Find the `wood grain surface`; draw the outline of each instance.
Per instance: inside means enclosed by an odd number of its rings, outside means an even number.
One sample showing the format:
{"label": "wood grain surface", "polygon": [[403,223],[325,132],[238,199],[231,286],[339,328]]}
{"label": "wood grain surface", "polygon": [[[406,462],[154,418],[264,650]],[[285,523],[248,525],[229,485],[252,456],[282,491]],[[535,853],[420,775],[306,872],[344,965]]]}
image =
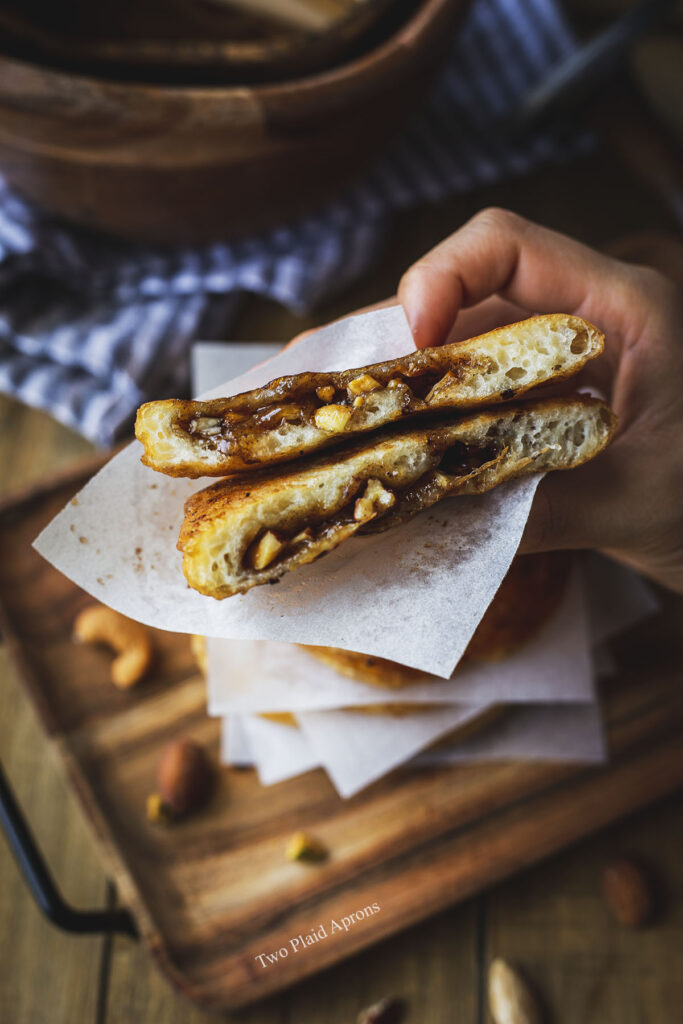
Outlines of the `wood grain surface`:
{"label": "wood grain surface", "polygon": [[[210,805],[185,821],[166,828],[145,820],[145,798],[155,787],[155,769],[166,742],[183,735],[203,743],[218,761],[220,722],[206,716],[206,691],[185,635],[154,631],[155,661],[144,685],[123,693],[110,684],[110,656],[100,649],[72,642],[73,620],[93,600],[44,561],[31,547],[31,541],[92,475],[89,469],[35,488],[0,510],[0,615],[5,637],[49,739],[92,822],[122,900],[133,911],[141,935],[174,985],[199,1005],[220,1009],[240,1006],[284,988],[533,863],[591,831],[683,785],[683,692],[678,681],[683,657],[683,600],[665,596],[660,614],[638,627],[617,647],[618,673],[603,692],[610,764],[600,768],[511,763],[396,772],[349,801],[340,800],[322,769],[264,788],[253,770],[222,769]],[[322,865],[287,863],[284,853],[289,837],[298,829],[311,830],[331,852]],[[314,934],[313,944],[305,946],[302,937]]]}
{"label": "wood grain surface", "polygon": [[339,66],[288,81],[267,78],[265,83],[197,87],[183,84],[167,86],[86,76],[11,58],[0,46],[0,166],[3,176],[22,195],[77,223],[139,241],[186,243],[211,240],[228,240],[279,224],[284,219],[312,209],[357,174],[389,140],[433,80],[468,0],[424,0],[403,24],[374,47]]}
{"label": "wood grain surface", "polygon": [[[683,980],[679,965],[683,934],[683,803],[675,795],[559,855],[437,915],[256,1006],[221,1018],[234,1024],[350,1024],[361,1007],[387,994],[402,994],[409,1002],[408,1022],[479,1024],[486,1020],[484,980],[487,963],[497,954],[522,964],[537,983],[555,1024],[669,1024],[683,1004]],[[44,921],[25,890],[4,842],[0,839],[0,1019],[25,1024],[127,1024],[159,1020],[169,1024],[197,1024],[217,1019],[176,995],[142,946],[127,939],[76,938],[62,935]],[[666,209],[646,193],[605,153],[563,168],[553,168],[395,222],[381,268],[314,316],[297,318],[266,301],[252,300],[231,335],[245,340],[286,337],[390,293],[404,267],[483,204],[502,204],[599,245],[620,234],[665,229],[671,225]],[[10,778],[66,897],[80,907],[97,906],[115,897],[83,815],[46,748],[37,719],[5,653],[0,648],[0,748]],[[90,447],[44,415],[4,399],[0,403],[2,490],[7,492],[69,464],[88,452]],[[644,933],[625,932],[608,917],[599,892],[599,875],[606,860],[621,851],[635,851],[649,859],[663,876],[668,894],[662,918]],[[680,53],[671,37],[666,47]]]}

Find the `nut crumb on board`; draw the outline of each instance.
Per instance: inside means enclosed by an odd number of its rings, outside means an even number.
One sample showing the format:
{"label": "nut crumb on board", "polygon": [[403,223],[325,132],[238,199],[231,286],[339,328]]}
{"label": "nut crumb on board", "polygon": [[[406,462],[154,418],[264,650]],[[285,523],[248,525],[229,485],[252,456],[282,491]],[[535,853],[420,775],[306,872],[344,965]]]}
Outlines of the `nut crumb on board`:
{"label": "nut crumb on board", "polygon": [[328,851],[322,842],[310,834],[303,831],[299,831],[292,836],[288,842],[286,850],[287,858],[292,861],[299,861],[318,862],[324,860],[329,856]]}
{"label": "nut crumb on board", "polygon": [[161,824],[169,824],[173,819],[172,811],[164,801],[160,793],[154,792],[147,796],[146,801],[146,817],[151,822]]}

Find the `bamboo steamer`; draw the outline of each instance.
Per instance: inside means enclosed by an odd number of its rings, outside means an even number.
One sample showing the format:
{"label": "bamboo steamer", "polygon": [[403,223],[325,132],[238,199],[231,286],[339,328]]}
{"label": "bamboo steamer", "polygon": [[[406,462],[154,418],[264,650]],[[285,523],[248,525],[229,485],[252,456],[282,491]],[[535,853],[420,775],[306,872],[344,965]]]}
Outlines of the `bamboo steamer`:
{"label": "bamboo steamer", "polygon": [[51,211],[86,226],[134,240],[177,243],[229,239],[268,227],[316,205],[360,171],[395,132],[427,87],[452,41],[456,25],[467,0],[425,0],[407,23],[386,41],[358,59],[325,72],[275,84],[221,87],[168,86],[100,80],[0,56],[0,171],[14,189]]}

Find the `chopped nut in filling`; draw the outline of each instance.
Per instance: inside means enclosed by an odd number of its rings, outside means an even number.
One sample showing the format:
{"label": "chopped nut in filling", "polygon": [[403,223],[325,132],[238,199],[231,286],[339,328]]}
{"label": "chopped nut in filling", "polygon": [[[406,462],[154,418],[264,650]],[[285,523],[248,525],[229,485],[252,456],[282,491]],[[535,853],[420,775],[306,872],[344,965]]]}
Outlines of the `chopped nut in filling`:
{"label": "chopped nut in filling", "polygon": [[[315,389],[315,397],[311,394],[296,401],[270,403],[247,412],[225,411],[216,416],[196,415],[189,419],[177,419],[174,427],[183,431],[198,441],[205,441],[210,449],[226,451],[225,444],[233,445],[238,437],[246,431],[280,430],[286,424],[314,423],[319,430],[332,434],[344,433],[354,410],[363,406],[369,394],[378,390],[401,388],[403,395],[403,415],[418,411],[434,399],[438,399],[440,388],[448,388],[456,378],[451,372],[436,375],[432,372],[416,373],[408,382],[401,376],[394,377],[383,383],[367,372],[351,380],[341,392],[337,401],[333,402],[337,389],[333,384],[322,385]],[[236,435],[231,428],[240,425]],[[325,404],[315,407],[316,400]]]}
{"label": "chopped nut in filling", "polygon": [[255,420],[259,426],[278,426],[283,423],[300,421],[305,412],[303,407],[294,403],[285,403],[259,410],[255,414]]}
{"label": "chopped nut in filling", "polygon": [[378,532],[387,513],[393,509],[392,515],[413,514],[426,504],[433,503],[432,489],[434,485],[442,492],[448,492],[457,479],[486,464],[500,453],[496,443],[482,444],[469,444],[457,441],[443,452],[438,467],[424,474],[405,487],[394,490],[387,488],[378,478],[368,478],[361,495],[331,516],[328,521],[304,527],[291,537],[267,528],[248,548],[245,557],[245,564],[256,570],[263,570],[273,563],[316,541],[326,529],[352,520],[359,525],[360,532]]}
{"label": "chopped nut in filling", "polygon": [[377,389],[381,387],[380,383],[373,377],[369,374],[365,373],[350,382],[347,387],[350,394],[354,396],[360,395]]}
{"label": "chopped nut in filling", "polygon": [[436,471],[433,478],[436,484],[441,487],[446,487],[451,482],[451,478],[447,476],[443,473],[439,471]]}
{"label": "chopped nut in filling", "polygon": [[261,537],[249,550],[247,554],[247,559],[255,570],[261,570],[267,567],[276,557],[285,546],[283,541],[272,530],[267,530]]}
{"label": "chopped nut in filling", "polygon": [[337,404],[330,404],[317,409],[314,415],[315,423],[318,428],[331,433],[335,433],[343,431],[352,413],[350,409],[344,406]]}
{"label": "chopped nut in filling", "polygon": [[383,486],[378,479],[369,479],[365,491],[362,497],[356,500],[354,507],[354,521],[366,522],[376,517],[379,513],[387,510],[395,504],[396,498],[394,494]]}
{"label": "chopped nut in filling", "polygon": [[218,418],[206,417],[199,417],[190,423],[190,430],[201,434],[204,436],[213,436],[221,432],[221,422]]}
{"label": "chopped nut in filling", "polygon": [[451,371],[447,371],[445,375],[438,380],[429,391],[425,397],[424,401],[429,404],[433,399],[439,395],[439,392],[447,388],[457,381],[456,376]]}

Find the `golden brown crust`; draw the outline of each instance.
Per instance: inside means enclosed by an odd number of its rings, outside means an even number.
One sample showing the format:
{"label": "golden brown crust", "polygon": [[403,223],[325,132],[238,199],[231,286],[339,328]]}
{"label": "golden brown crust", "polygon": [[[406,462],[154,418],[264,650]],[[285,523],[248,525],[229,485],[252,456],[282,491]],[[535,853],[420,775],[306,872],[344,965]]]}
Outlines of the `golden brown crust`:
{"label": "golden brown crust", "polygon": [[[605,403],[582,395],[531,402],[407,429],[385,431],[371,439],[313,459],[302,460],[285,471],[274,468],[233,477],[210,486],[189,499],[177,546],[184,553],[183,570],[190,585],[200,592],[219,599],[280,578],[284,573],[314,560],[355,533],[389,528],[450,495],[481,493],[525,473],[571,468],[590,459],[609,442],[617,421]],[[372,484],[391,501],[377,506],[368,520],[359,518],[356,504]],[[251,555],[265,532],[271,532],[281,548],[268,564],[258,564]]]}
{"label": "golden brown crust", "polygon": [[425,679],[424,674],[417,670],[390,660],[330,646],[297,645],[306,652],[342,675],[352,680],[387,689],[400,689]]}
{"label": "golden brown crust", "polygon": [[572,552],[558,551],[517,556],[513,561],[500,587],[469,642],[463,658],[475,662],[497,662],[505,659],[529,641],[555,613],[565,592],[572,564]]}
{"label": "golden brown crust", "polygon": [[[304,373],[278,378],[263,387],[232,397],[200,402],[169,400],[147,403],[139,408],[134,430],[145,449],[143,463],[170,476],[222,476],[296,458],[397,421],[438,410],[472,409],[518,398],[537,385],[567,379],[602,351],[604,337],[592,324],[567,314],[548,314],[516,323],[459,343],[419,350],[397,359],[333,373]],[[315,415],[322,409],[341,408],[344,413],[338,426],[330,429]]]}
{"label": "golden brown crust", "polygon": [[[459,665],[468,662],[495,662],[504,660],[530,640],[554,614],[565,591],[572,561],[571,552],[545,552],[516,557],[471,639]],[[439,679],[393,661],[338,648],[306,645],[299,645],[304,651],[348,678],[384,689],[398,690],[419,682],[426,684]]]}

